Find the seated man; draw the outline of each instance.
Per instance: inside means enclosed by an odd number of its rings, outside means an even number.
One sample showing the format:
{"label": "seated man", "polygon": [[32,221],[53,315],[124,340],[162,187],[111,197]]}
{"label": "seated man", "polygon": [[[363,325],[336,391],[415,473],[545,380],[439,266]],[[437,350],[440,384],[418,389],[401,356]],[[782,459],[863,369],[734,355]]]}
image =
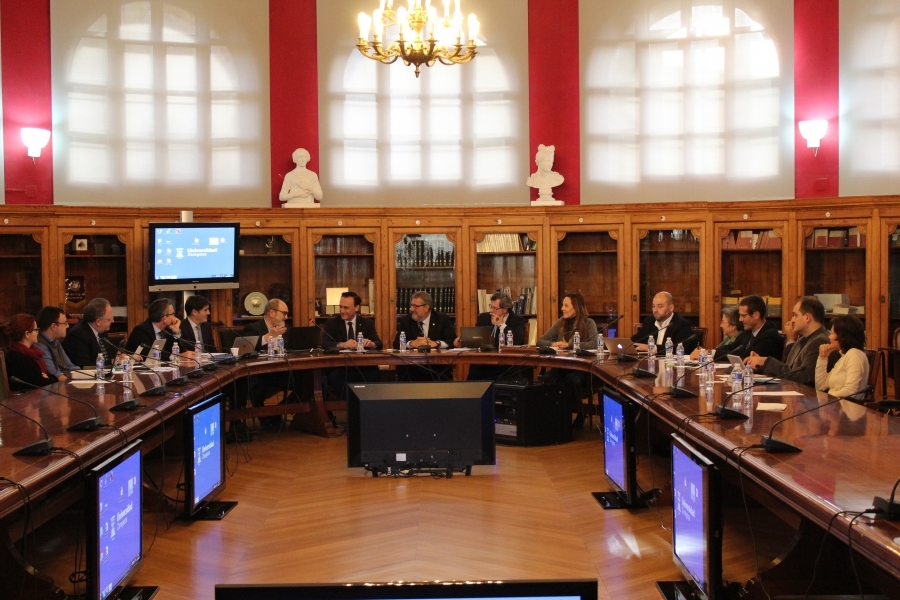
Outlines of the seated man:
{"label": "seated man", "polygon": [[43,359],[47,369],[47,373],[56,377],[58,381],[64,381],[71,375],[71,371],[80,369],[68,357],[61,343],[66,336],[68,324],[64,311],[56,306],[45,306],[38,313],[36,319],[37,327],[40,331],[35,346],[43,352]]}
{"label": "seated man", "polygon": [[[398,319],[397,330],[393,343],[394,350],[400,348],[400,333],[405,332],[409,349],[414,351],[421,347],[445,349],[453,345],[455,337],[455,328],[450,317],[432,309],[432,298],[427,292],[419,291],[413,294],[410,303],[410,313]],[[452,365],[429,368],[421,366],[397,367],[397,376],[399,381],[427,381],[452,380]]]}
{"label": "seated man", "polygon": [[213,341],[213,334],[212,327],[208,321],[210,313],[210,301],[202,295],[191,295],[185,301],[184,308],[185,318],[181,326],[182,351],[196,349],[196,342],[200,342],[203,353],[216,351]]}
{"label": "seated man", "polygon": [[117,354],[117,350],[106,338],[110,327],[113,321],[113,313],[111,305],[105,298],[94,298],[85,307],[81,321],[69,329],[63,342],[63,349],[71,361],[80,368],[93,368],[95,364],[98,354],[103,354],[107,366],[111,365]]}
{"label": "seated man", "polygon": [[[323,334],[322,345],[326,350],[336,348],[343,350],[357,350],[357,335],[361,332],[364,338],[364,349],[381,350],[384,346],[378,335],[373,321],[359,315],[361,297],[353,291],[341,293],[340,305],[340,313],[328,319],[322,327]],[[348,366],[329,369],[325,371],[329,389],[342,398],[347,399],[347,383],[376,382],[380,380],[379,368],[373,365],[356,367],[358,366]]]}
{"label": "seated man", "polygon": [[778,359],[782,358],[784,347],[784,338],[779,332],[777,327],[766,319],[767,309],[764,301],[759,295],[750,295],[742,298],[739,303],[739,318],[743,326],[743,331],[739,335],[730,353],[739,356],[743,359],[749,357],[751,352],[764,357],[772,356]]}
{"label": "seated man", "polygon": [[[647,317],[638,332],[632,336],[631,340],[638,351],[648,351],[647,341],[651,335],[656,336],[657,352],[663,354],[666,339],[671,338],[675,348],[679,343],[687,341],[693,334],[691,324],[680,315],[674,311],[674,301],[672,295],[668,292],[663,291],[656,294],[653,299],[652,308],[652,317]],[[689,355],[699,343],[695,338],[684,344],[685,355]]]}
{"label": "seated man", "polygon": [[[157,340],[166,340],[161,355],[162,360],[169,361],[173,345],[181,335],[180,326],[181,322],[175,315],[174,307],[169,299],[161,298],[151,302],[148,311],[148,319],[134,327],[128,337],[124,346],[127,351],[134,352],[138,351],[142,346],[148,348]],[[146,355],[147,350],[143,350],[142,354]]]}
{"label": "seated man", "polygon": [[[292,377],[290,372],[277,372],[248,376],[247,386],[237,386],[236,399],[237,406],[245,406],[248,395],[252,405],[256,407],[264,405],[266,399],[276,393],[283,392],[288,397]],[[269,339],[273,339],[287,331],[286,320],[289,314],[287,305],[279,299],[273,299],[268,301],[265,307],[264,318],[246,325],[241,334],[245,336],[258,336],[256,350],[265,355]],[[267,416],[260,418],[260,422],[264,429],[272,431],[278,430],[285,424],[282,416]]]}
{"label": "seated man", "polygon": [[[521,345],[525,343],[525,318],[509,311],[513,304],[511,297],[504,292],[495,292],[490,299],[490,312],[481,313],[477,318],[475,326],[493,326],[492,345],[495,349],[499,346],[501,338],[505,343],[507,330],[513,333],[513,345]],[[495,381],[502,378],[507,379],[523,378],[527,380],[533,379],[533,369],[492,365],[472,364],[469,369],[468,380],[480,380]],[[461,347],[461,339],[457,337],[454,341],[454,347]]]}

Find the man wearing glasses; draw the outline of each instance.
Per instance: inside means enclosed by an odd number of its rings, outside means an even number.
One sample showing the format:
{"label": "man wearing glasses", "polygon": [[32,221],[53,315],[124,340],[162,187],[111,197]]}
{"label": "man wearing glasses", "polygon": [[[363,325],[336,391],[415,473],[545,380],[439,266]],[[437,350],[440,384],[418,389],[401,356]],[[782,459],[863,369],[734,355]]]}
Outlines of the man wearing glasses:
{"label": "man wearing glasses", "polygon": [[258,340],[256,350],[258,351],[267,346],[269,338],[277,338],[278,335],[284,335],[287,330],[286,321],[289,314],[287,305],[281,300],[276,298],[268,301],[265,307],[264,318],[247,325],[243,330],[242,335],[247,336],[258,336]]}
{"label": "man wearing glasses", "polygon": [[82,320],[71,328],[66,335],[63,344],[64,351],[73,363],[81,368],[93,368],[98,354],[103,354],[107,365],[113,364],[110,359],[116,357],[116,350],[106,341],[107,333],[113,321],[113,313],[112,308],[108,300],[101,298],[95,298],[86,305],[83,313]]}
{"label": "man wearing glasses", "polygon": [[[514,345],[525,345],[525,319],[521,316],[510,311],[513,305],[511,297],[505,292],[495,292],[490,299],[490,307],[489,312],[479,314],[475,325],[479,327],[493,327],[492,338],[492,344],[494,348],[498,348],[501,339],[505,342],[507,332],[512,332]],[[522,377],[526,379],[533,379],[533,373],[529,374],[526,369],[514,368],[492,365],[476,365],[470,365],[468,380],[481,380],[516,379]],[[461,338],[455,338],[454,347],[461,347]]]}
{"label": "man wearing glasses", "polygon": [[[289,372],[277,372],[249,376],[246,385],[237,385],[236,390],[236,407],[245,406],[248,395],[253,406],[263,406],[266,399],[276,393],[284,391],[291,401],[297,401],[296,393],[290,393],[289,389],[292,379]],[[247,325],[242,332],[242,336],[258,336],[256,351],[262,351],[267,345],[269,339],[285,334],[287,330],[286,322],[289,315],[288,306],[281,300],[276,298],[266,302],[264,318]],[[280,431],[284,424],[284,418],[280,416],[266,416],[259,419],[261,426],[266,430],[272,432]]]}
{"label": "man wearing glasses", "polygon": [[36,321],[37,327],[40,331],[35,346],[43,352],[43,358],[48,373],[56,377],[58,381],[65,381],[70,375],[72,370],[79,369],[69,358],[60,342],[67,336],[68,324],[64,311],[55,306],[45,306],[37,314]]}
{"label": "man wearing glasses", "polygon": [[[432,310],[432,298],[427,292],[419,291],[413,294],[410,302],[409,313],[398,320],[397,331],[393,344],[394,349],[400,349],[399,338],[401,332],[405,332],[409,349],[414,351],[420,348],[443,349],[453,346],[455,336],[455,327],[449,316]],[[398,367],[397,372],[399,381],[423,381],[452,380],[452,365],[439,367],[430,368],[417,366],[411,367]]]}
{"label": "man wearing glasses", "polygon": [[156,340],[166,340],[160,357],[164,360],[169,360],[172,347],[181,335],[180,329],[181,321],[175,315],[174,307],[169,299],[162,298],[152,301],[148,309],[148,319],[138,325],[132,330],[125,343],[125,349],[131,352],[135,352],[142,346],[149,349]]}

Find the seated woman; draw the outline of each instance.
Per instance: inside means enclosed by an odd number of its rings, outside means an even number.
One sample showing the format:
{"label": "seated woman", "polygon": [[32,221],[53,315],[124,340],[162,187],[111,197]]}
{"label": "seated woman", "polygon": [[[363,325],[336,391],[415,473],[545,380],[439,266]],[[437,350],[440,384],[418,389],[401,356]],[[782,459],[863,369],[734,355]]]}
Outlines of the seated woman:
{"label": "seated woman", "polygon": [[16,314],[4,328],[7,335],[11,342],[5,356],[11,391],[26,391],[32,387],[11,380],[13,376],[31,385],[41,387],[58,381],[55,376],[48,374],[41,350],[35,346],[39,334],[34,317],[27,314]]}
{"label": "seated woman", "polygon": [[[857,317],[850,315],[841,315],[833,318],[829,344],[821,344],[816,365],[815,382],[817,390],[826,391],[832,396],[843,397],[851,396],[862,401],[866,393],[869,371],[869,365],[867,357],[863,350],[865,346],[865,327]],[[835,350],[839,350],[841,355],[831,372],[827,372],[828,356]]]}
{"label": "seated woman", "polygon": [[[734,305],[722,309],[722,315],[720,325],[723,335],[723,340],[711,354],[713,360],[719,360],[724,358],[730,351],[736,347],[736,341],[739,334],[742,329],[739,318],[739,311],[738,306]],[[699,357],[701,348],[697,347],[691,354],[690,358],[695,361]]]}
{"label": "seated woman", "polygon": [[[596,349],[598,334],[595,322],[589,318],[583,297],[577,293],[565,295],[562,305],[562,317],[548,329],[546,333],[537,340],[538,347],[552,347],[558,349],[572,349],[573,345],[574,332],[579,331],[582,349]],[[578,415],[573,423],[573,427],[581,427],[584,422],[583,408],[580,396],[580,390],[588,375],[584,372],[553,368],[540,377],[544,382],[562,382],[564,398]]]}

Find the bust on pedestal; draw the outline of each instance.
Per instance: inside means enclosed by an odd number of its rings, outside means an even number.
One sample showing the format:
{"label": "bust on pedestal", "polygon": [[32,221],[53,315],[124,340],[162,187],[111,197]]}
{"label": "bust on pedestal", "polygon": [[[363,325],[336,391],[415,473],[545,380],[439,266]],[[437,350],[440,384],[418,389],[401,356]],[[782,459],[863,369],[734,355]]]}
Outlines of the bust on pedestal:
{"label": "bust on pedestal", "polygon": [[531,202],[532,206],[562,205],[564,201],[553,199],[552,188],[561,185],[564,181],[563,176],[552,170],[555,152],[555,146],[547,146],[540,144],[534,159],[538,168],[536,172],[526,179],[526,185],[539,190],[539,198]]}
{"label": "bust on pedestal", "polygon": [[292,153],[292,159],[297,166],[285,176],[279,198],[283,203],[283,208],[309,208],[320,207],[316,200],[322,201],[323,193],[316,173],[307,169],[306,165],[311,158],[308,151],[300,147]]}

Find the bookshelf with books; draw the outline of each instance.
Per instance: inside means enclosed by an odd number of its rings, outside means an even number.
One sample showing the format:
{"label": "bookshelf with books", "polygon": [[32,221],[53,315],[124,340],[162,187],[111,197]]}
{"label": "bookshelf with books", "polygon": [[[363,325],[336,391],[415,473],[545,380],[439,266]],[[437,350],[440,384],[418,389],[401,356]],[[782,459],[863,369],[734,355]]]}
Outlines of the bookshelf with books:
{"label": "bookshelf with books", "polygon": [[853,314],[865,321],[866,315],[867,291],[866,281],[867,275],[867,223],[835,222],[825,226],[820,223],[814,225],[802,224],[803,240],[803,294],[818,296],[825,306],[828,317],[838,314]]}
{"label": "bookshelf with books", "polygon": [[294,291],[293,287],[294,278],[293,233],[280,230],[256,230],[242,227],[239,244],[240,287],[231,291],[231,326],[240,326],[264,317],[264,303],[274,298],[279,298],[287,304],[290,315],[289,323],[295,321]]}
{"label": "bookshelf with books", "polygon": [[0,236],[0,260],[5,266],[0,272],[0,322],[6,323],[14,314],[23,313],[35,315],[44,304],[43,296],[44,282],[43,253],[43,242],[47,234],[41,229],[30,231],[16,228],[20,233],[3,232]]}
{"label": "bookshelf with books", "polygon": [[887,292],[886,299],[888,304],[887,327],[885,333],[886,345],[894,348],[894,332],[900,325],[900,221],[894,219],[882,224],[887,240],[886,270],[887,274]]}
{"label": "bookshelf with books", "polygon": [[661,291],[668,291],[673,295],[675,310],[695,326],[699,326],[701,301],[703,290],[703,280],[700,273],[701,263],[700,227],[680,227],[664,229],[647,229],[643,226],[637,228],[635,237],[638,243],[639,276],[637,301],[638,305],[638,322],[652,315],[652,301],[655,294]]}
{"label": "bookshelf with books", "polygon": [[767,318],[780,328],[784,317],[783,247],[784,227],[783,223],[771,224],[756,224],[746,223],[743,228],[737,229],[729,225],[720,225],[718,230],[719,246],[719,266],[717,273],[720,279],[717,286],[718,294],[717,300],[721,300],[721,308],[738,303],[740,297],[753,294],[762,296],[767,306]]}
{"label": "bookshelf with books", "polygon": [[476,258],[475,264],[477,299],[477,312],[482,313],[488,310],[491,295],[497,291],[503,291],[509,294],[514,303],[512,311],[526,317],[536,317],[538,311],[537,278],[536,258],[538,244],[536,232],[517,232],[495,233],[476,230],[472,232]]}
{"label": "bookshelf with books", "polygon": [[393,262],[394,266],[391,284],[392,294],[390,311],[395,314],[386,330],[390,337],[383,336],[383,339],[392,339],[396,328],[396,318],[408,313],[412,294],[418,291],[425,291],[431,295],[433,302],[432,309],[447,314],[455,320],[457,309],[457,232],[410,232],[392,231],[391,238],[393,242]]}
{"label": "bookshelf with books", "polygon": [[555,307],[558,311],[566,294],[576,292],[583,296],[590,316],[601,326],[619,315],[619,259],[619,241],[621,234],[619,229],[604,231],[569,230],[557,229],[555,233],[556,245],[556,276],[554,280],[556,287],[550,295],[557,302]]}
{"label": "bookshelf with books", "polygon": [[345,288],[358,294],[361,298],[361,315],[372,317],[377,314],[376,275],[378,231],[349,230],[340,234],[327,234],[319,230],[309,230],[308,237],[314,263],[313,267],[313,280],[308,288],[310,297],[307,301],[312,304],[312,310],[317,321],[321,321],[338,312],[336,305],[329,305],[327,294],[330,288],[335,295],[336,291]]}

